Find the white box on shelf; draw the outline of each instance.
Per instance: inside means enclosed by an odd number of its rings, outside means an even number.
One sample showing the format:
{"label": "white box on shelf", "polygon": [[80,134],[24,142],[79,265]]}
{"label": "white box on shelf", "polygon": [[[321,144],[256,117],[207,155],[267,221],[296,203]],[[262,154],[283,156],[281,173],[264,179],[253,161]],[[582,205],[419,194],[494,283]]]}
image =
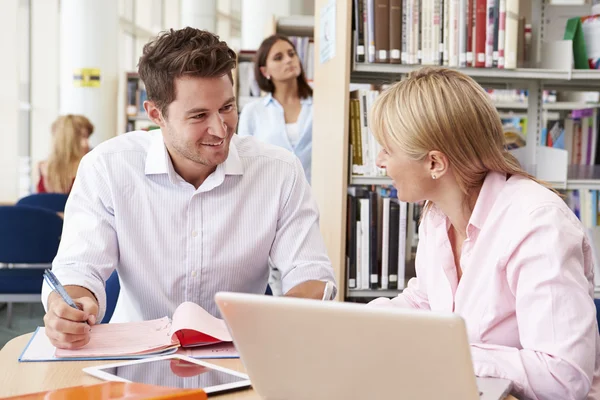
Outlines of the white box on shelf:
{"label": "white box on shelf", "polygon": [[526,171],[534,175],[541,180],[555,183],[559,185],[566,185],[568,173],[568,153],[566,150],[543,146],[536,147],[536,164],[531,164],[526,157],[526,147],[519,148],[510,151],[518,160]]}

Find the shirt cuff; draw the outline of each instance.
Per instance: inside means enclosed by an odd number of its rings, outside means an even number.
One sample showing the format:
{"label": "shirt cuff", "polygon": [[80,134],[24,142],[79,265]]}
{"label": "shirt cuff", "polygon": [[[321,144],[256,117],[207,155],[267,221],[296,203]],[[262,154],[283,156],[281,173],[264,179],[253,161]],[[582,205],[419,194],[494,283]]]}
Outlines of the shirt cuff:
{"label": "shirt cuff", "polygon": [[333,299],[337,294],[337,286],[331,265],[325,264],[320,265],[318,264],[310,264],[312,265],[297,266],[284,276],[282,276],[282,291],[284,294],[294,287],[304,282],[312,280],[317,280],[326,282],[331,281],[334,286],[332,296]]}

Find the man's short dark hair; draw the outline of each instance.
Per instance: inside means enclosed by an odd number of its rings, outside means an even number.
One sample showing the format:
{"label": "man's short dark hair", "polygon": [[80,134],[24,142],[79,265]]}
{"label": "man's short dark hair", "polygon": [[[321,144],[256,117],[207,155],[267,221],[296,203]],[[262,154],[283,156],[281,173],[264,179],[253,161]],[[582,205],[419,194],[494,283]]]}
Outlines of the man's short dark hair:
{"label": "man's short dark hair", "polygon": [[218,36],[207,31],[187,27],[183,29],[175,30],[171,29],[160,34],[154,39],[145,45],[138,66],[139,75],[145,85],[149,101],[153,101],[166,119],[168,105],[176,99],[175,79],[186,76],[212,78],[227,75],[233,83],[232,70],[236,65],[236,54],[225,42],[220,40]]}

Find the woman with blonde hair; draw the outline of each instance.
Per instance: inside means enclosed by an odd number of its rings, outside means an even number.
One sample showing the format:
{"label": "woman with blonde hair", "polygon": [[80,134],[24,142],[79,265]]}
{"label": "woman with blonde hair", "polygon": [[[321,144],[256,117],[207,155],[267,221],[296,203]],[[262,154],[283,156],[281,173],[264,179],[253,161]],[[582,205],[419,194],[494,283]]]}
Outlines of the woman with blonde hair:
{"label": "woman with blonde hair", "polygon": [[591,248],[581,223],[557,194],[521,169],[517,160],[504,149],[504,137],[499,115],[484,90],[469,77],[457,71],[435,67],[416,71],[381,94],[373,106],[371,117],[373,134],[383,148],[377,161],[392,179],[400,200],[408,202],[427,201],[419,228],[419,240],[416,259],[416,278],[411,279],[402,294],[393,299],[378,298],[369,304],[373,306],[394,306],[459,313],[466,322],[475,374],[481,377],[495,377],[512,380],[515,394],[520,398],[543,399],[600,399],[600,340],[593,297],[593,265]]}
{"label": "woman with blonde hair", "polygon": [[69,194],[81,159],[89,150],[89,138],[93,132],[94,128],[90,121],[85,117],[80,115],[73,115],[69,114],[58,118],[52,125],[52,151],[47,161],[41,162],[39,166],[40,172],[40,178],[37,188],[39,193],[62,193]]}

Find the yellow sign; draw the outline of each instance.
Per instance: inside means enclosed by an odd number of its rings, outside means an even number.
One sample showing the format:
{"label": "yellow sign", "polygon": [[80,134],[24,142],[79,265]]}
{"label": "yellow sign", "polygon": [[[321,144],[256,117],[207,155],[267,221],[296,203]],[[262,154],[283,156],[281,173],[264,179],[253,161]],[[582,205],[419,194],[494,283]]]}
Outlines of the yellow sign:
{"label": "yellow sign", "polygon": [[94,68],[80,68],[74,69],[73,76],[73,83],[75,87],[100,87],[101,82],[100,77],[100,69]]}

